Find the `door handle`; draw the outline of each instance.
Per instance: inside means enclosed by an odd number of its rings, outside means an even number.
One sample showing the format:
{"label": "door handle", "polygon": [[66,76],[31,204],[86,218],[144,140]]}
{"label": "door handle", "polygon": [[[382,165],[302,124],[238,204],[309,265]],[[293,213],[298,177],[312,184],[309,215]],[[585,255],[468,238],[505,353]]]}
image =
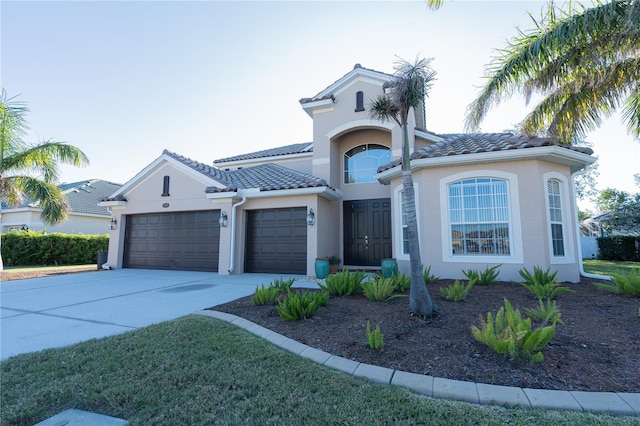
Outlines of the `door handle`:
{"label": "door handle", "polygon": [[368,242],[368,237],[366,234],[364,238],[365,240],[365,248],[368,248],[369,240]]}

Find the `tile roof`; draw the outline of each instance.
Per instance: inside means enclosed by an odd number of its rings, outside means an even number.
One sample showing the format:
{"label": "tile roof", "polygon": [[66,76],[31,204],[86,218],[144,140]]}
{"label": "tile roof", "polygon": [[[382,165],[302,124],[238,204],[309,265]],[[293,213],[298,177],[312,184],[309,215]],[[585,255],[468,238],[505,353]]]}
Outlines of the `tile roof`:
{"label": "tile roof", "polygon": [[228,178],[227,172],[216,167],[208,165],[169,151],[165,149],[163,152],[163,155],[167,155],[201,173],[208,177],[212,178],[218,181],[223,184],[229,183]]}
{"label": "tile roof", "polygon": [[[436,135],[445,139],[442,141],[416,151],[412,153],[411,160],[480,153],[532,148],[547,146],[558,146],[589,155],[594,153],[590,148],[559,144],[554,139],[548,138],[531,136],[517,135],[510,133],[464,133],[462,134],[440,134]],[[379,173],[397,166],[401,164],[401,160],[397,159],[387,164],[383,165],[378,168]]]}
{"label": "tile roof", "polygon": [[226,192],[235,191],[240,188],[258,188],[262,191],[266,191],[320,187],[327,187],[328,185],[325,180],[315,177],[311,175],[271,163],[224,172],[228,175],[230,183],[226,188],[221,188],[211,187],[206,189],[206,193]]}
{"label": "tile roof", "polygon": [[[98,202],[117,191],[121,186],[120,184],[98,179],[90,179],[77,182],[58,185],[66,196],[70,207],[70,213],[92,214],[110,217],[111,215],[107,208],[98,206]],[[39,208],[39,206],[31,200],[26,200],[17,207],[20,208],[27,208],[25,207]],[[6,205],[3,201],[1,209],[12,209],[13,207]]]}
{"label": "tile roof", "polygon": [[313,152],[313,142],[307,142],[305,143],[300,143],[283,146],[254,152],[220,159],[214,160],[214,164],[218,164],[227,162],[256,159],[295,154],[308,153]]}

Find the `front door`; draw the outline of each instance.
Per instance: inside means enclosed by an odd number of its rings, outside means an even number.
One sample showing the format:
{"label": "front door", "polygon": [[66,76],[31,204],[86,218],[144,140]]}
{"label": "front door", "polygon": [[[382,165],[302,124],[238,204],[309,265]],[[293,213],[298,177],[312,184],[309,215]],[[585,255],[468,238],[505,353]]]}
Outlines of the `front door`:
{"label": "front door", "polygon": [[382,259],[390,258],[392,254],[391,219],[391,202],[389,198],[382,199],[356,200],[345,201],[343,205],[344,225],[344,264],[355,266],[380,266]]}

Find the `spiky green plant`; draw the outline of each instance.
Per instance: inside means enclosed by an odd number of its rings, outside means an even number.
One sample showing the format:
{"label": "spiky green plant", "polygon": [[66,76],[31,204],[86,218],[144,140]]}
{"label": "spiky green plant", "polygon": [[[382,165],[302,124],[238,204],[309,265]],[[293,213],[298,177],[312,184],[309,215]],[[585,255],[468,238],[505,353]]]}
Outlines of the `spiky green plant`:
{"label": "spiky green plant", "polygon": [[520,269],[519,272],[520,276],[528,283],[519,283],[536,296],[540,300],[545,299],[555,299],[556,296],[561,293],[575,293],[575,291],[565,286],[560,286],[556,281],[557,271],[553,273],[550,273],[550,268],[547,268],[545,272],[539,267],[535,265],[533,274],[531,273],[525,268]]}
{"label": "spiky green plant", "polygon": [[279,292],[283,293],[288,292],[291,288],[293,284],[295,279],[293,278],[288,279],[284,279],[281,277],[275,279],[271,281],[271,286],[275,287]]}
{"label": "spiky green plant", "polygon": [[398,273],[394,278],[395,282],[396,290],[402,292],[406,292],[406,291],[410,290],[411,282],[411,277],[406,275],[402,273]]}
{"label": "spiky green plant", "polygon": [[381,332],[380,326],[378,324],[373,331],[371,330],[370,321],[367,321],[367,324],[365,332],[366,337],[369,345],[372,349],[379,350],[384,350],[384,342],[383,335]]}
{"label": "spiky green plant", "polygon": [[534,321],[542,323],[546,323],[554,325],[559,324],[563,324],[563,322],[560,318],[561,314],[557,307],[557,303],[555,300],[547,299],[546,303],[541,300],[537,301],[539,302],[538,308],[529,308],[525,309],[525,315]]}
{"label": "spiky green plant", "polygon": [[350,295],[360,290],[362,281],[364,280],[364,272],[358,271],[353,272],[345,269],[345,270],[329,276],[325,278],[325,284],[320,283],[318,284],[320,288],[327,291],[332,296],[343,296]]}
{"label": "spiky green plant", "polygon": [[499,274],[499,269],[502,265],[501,263],[490,268],[486,266],[484,271],[479,271],[471,269],[462,271],[469,281],[481,286],[486,286],[496,281]]}
{"label": "spiky green plant", "polygon": [[432,283],[439,280],[441,278],[433,274],[431,274],[431,265],[430,265],[426,267],[423,266],[423,278],[426,284]]}
{"label": "spiky green plant", "polygon": [[640,268],[633,268],[628,274],[614,273],[611,276],[614,284],[599,283],[595,283],[596,286],[604,290],[618,294],[628,294],[636,297],[640,297]]}
{"label": "spiky green plant", "polygon": [[371,280],[363,282],[361,286],[364,296],[371,301],[387,301],[396,289],[396,282],[395,277],[386,278],[379,276]]}
{"label": "spiky green plant", "polygon": [[299,292],[294,292],[290,291],[285,298],[277,302],[276,310],[282,319],[290,321],[305,319],[310,318],[321,306],[325,306],[330,296],[324,291],[318,292],[305,291]]}
{"label": "spiky green plant", "polygon": [[252,301],[254,305],[261,305],[268,304],[274,302],[276,298],[280,293],[279,289],[272,285],[266,286],[262,283],[260,287],[256,286],[256,288]]}
{"label": "spiky green plant", "polygon": [[464,300],[464,299],[474,285],[470,280],[466,286],[459,280],[456,280],[454,283],[446,287],[440,287],[440,294],[446,299],[450,301],[457,302]]}
{"label": "spiky green plant", "polygon": [[554,325],[542,327],[532,330],[531,319],[522,317],[519,311],[514,309],[505,297],[503,305],[494,318],[491,312],[487,313],[486,321],[481,317],[481,327],[472,326],[471,330],[475,339],[491,348],[497,352],[513,359],[525,359],[535,363],[541,362],[544,357],[541,351],[549,342],[555,334],[556,329]]}

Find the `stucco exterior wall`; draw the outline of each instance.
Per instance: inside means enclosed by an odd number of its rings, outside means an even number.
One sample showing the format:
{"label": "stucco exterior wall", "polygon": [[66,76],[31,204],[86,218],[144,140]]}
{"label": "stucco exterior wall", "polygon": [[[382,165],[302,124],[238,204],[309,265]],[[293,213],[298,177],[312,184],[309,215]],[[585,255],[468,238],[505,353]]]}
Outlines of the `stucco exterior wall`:
{"label": "stucco exterior wall", "polygon": [[[116,229],[109,231],[110,237],[108,259],[108,263],[116,268],[121,268],[123,263],[124,243],[127,216],[137,214],[205,210],[212,210],[216,209],[212,201],[206,198],[205,189],[212,184],[203,174],[201,178],[197,172],[187,173],[169,163],[164,163],[146,177],[142,178],[122,194],[128,201],[124,207],[112,207],[112,215],[117,221]],[[164,176],[170,176],[169,196],[162,196],[164,180]]]}
{"label": "stucco exterior wall", "polygon": [[[419,233],[421,238],[421,253],[424,265],[431,265],[433,273],[444,278],[463,279],[462,269],[480,269],[502,263],[500,270],[500,280],[522,280],[517,271],[524,267],[531,271],[535,265],[558,271],[558,281],[579,282],[579,276],[574,219],[572,213],[575,207],[570,175],[567,167],[537,160],[522,161],[424,169],[416,171],[413,176],[416,186]],[[447,183],[469,177],[495,177],[507,179],[509,183],[511,224],[510,247],[510,256],[455,256],[450,253]],[[563,205],[566,256],[561,259],[553,258],[550,249],[550,227],[545,189],[546,185],[545,172],[550,176],[566,178],[567,187]],[[398,260],[401,270],[408,272],[408,256],[402,254],[398,236],[401,230],[397,205],[400,200],[401,178],[392,180],[393,207],[394,255]]]}

